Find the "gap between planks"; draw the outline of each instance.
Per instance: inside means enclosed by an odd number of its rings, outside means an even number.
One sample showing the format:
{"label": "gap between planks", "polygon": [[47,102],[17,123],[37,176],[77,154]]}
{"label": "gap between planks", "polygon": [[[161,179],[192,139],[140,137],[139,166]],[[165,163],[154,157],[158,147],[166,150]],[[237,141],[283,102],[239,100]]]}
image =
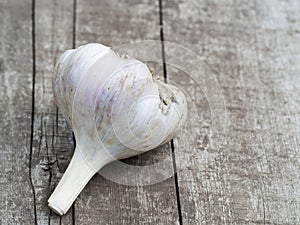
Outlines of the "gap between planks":
{"label": "gap between planks", "polygon": [[31,189],[32,189],[34,213],[34,221],[35,225],[37,225],[37,218],[36,199],[36,194],[35,189],[33,183],[32,174],[32,161],[33,145],[34,125],[35,102],[35,79],[36,73],[35,54],[35,0],[32,0],[31,11],[31,15],[32,35],[32,100],[31,119],[31,130],[30,143],[29,164],[28,166],[29,170],[29,177]]}
{"label": "gap between planks", "polygon": [[[183,225],[182,214],[181,207],[180,196],[178,180],[177,172],[176,159],[175,152],[174,141],[173,138],[170,142],[171,146],[172,162],[173,166],[174,179],[175,185],[175,189],[177,205],[178,214],[179,224],[182,225]],[[158,0],[159,2],[159,17],[160,33],[160,37],[162,54],[163,72],[164,76],[164,80],[167,84],[167,70],[165,56],[164,36],[163,23],[163,11],[162,0]]]}

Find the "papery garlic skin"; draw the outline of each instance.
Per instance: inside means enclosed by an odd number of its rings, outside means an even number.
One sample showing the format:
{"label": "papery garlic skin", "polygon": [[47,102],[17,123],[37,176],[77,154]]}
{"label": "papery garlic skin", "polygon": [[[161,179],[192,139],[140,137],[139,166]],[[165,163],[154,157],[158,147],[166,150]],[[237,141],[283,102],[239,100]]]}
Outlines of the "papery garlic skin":
{"label": "papery garlic skin", "polygon": [[[152,149],[172,139],[181,128],[186,118],[187,112],[187,104],[184,94],[176,87],[162,82],[154,77],[145,64],[133,58],[127,57],[121,57],[108,47],[100,44],[88,44],[73,50],[68,50],[60,57],[55,71],[54,86],[55,98],[60,109],[72,127],[76,138],[76,149],[72,160],[60,183],[48,201],[50,207],[60,214],[65,214],[77,196],[91,177],[102,167],[111,161],[136,155]],[[80,176],[76,176],[78,169],[80,169]]]}

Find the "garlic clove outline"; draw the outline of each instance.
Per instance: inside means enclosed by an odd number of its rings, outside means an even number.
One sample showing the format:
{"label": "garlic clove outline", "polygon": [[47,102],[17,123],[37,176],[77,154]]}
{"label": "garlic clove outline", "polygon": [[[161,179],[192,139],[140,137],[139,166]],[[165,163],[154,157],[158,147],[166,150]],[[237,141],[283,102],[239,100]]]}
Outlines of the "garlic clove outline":
{"label": "garlic clove outline", "polygon": [[182,126],[186,118],[187,112],[187,104],[184,94],[175,86],[161,82],[153,76],[147,65],[129,56],[121,57],[110,48],[100,44],[88,44],[75,49],[66,51],[60,58],[55,69],[54,88],[55,98],[60,109],[73,129],[76,141],[76,148],[70,164],[58,185],[48,200],[49,207],[62,216],[66,213],[83,188],[98,170],[111,161],[129,157],[143,153],[171,140]]}

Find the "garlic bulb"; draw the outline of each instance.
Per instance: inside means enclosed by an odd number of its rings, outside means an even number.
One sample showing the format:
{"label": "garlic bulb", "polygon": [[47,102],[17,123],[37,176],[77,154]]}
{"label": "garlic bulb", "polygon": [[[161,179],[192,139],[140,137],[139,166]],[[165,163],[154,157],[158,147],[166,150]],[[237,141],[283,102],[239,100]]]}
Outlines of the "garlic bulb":
{"label": "garlic bulb", "polygon": [[185,96],[177,87],[162,82],[156,78],[145,64],[133,58],[126,56],[120,56],[110,48],[100,44],[87,44],[76,49],[66,51],[59,60],[55,69],[54,90],[56,100],[60,109],[73,129],[76,141],[76,148],[72,159],[63,177],[48,201],[50,207],[56,212],[61,215],[65,214],[81,191],[95,173],[106,164],[114,160],[130,157],[152,149],[172,139],[181,127],[186,118],[187,108]]}

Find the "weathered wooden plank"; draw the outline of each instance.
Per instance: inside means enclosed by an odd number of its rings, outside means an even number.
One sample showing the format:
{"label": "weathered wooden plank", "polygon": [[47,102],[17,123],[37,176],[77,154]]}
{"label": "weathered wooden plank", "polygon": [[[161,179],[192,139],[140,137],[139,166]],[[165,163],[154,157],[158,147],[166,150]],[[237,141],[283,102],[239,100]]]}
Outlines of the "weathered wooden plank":
{"label": "weathered wooden plank", "polygon": [[[76,223],[81,224],[178,224],[178,219],[176,197],[173,177],[161,183],[148,186],[127,186],[112,182],[98,175],[96,175],[85,188],[78,198],[75,205],[75,212]],[[78,0],[77,5],[76,42],[77,46],[90,42],[97,42],[116,47],[116,46],[136,40],[151,39],[159,39],[159,25],[158,2],[145,0],[136,2],[126,1],[115,1],[107,0],[103,1],[91,0],[86,1]],[[167,145],[164,147],[137,157],[124,161],[134,165],[141,165],[150,164],[163,158],[170,155],[170,147]],[[122,179],[129,179],[125,177]]]}
{"label": "weathered wooden plank", "polygon": [[35,81],[35,106],[32,161],[32,176],[36,197],[36,212],[38,224],[72,224],[73,220],[72,209],[66,216],[61,217],[52,212],[48,207],[47,201],[52,192],[62,176],[72,156],[74,147],[71,128],[67,125],[66,121],[57,109],[54,99],[52,84],[54,66],[60,54],[64,51],[73,47],[73,0],[61,1],[57,0],[51,1],[44,1],[36,1],[35,12],[35,62],[36,66]]}
{"label": "weathered wooden plank", "polygon": [[32,88],[32,59],[31,24],[31,1],[27,0],[22,1],[14,0],[0,0],[1,31],[0,38],[1,42],[0,59],[0,106],[1,110],[0,114],[1,122],[0,151],[0,224],[4,225],[15,224],[34,224],[34,203],[33,192],[29,175],[30,169],[29,160],[30,156],[31,118]]}
{"label": "weathered wooden plank", "polygon": [[[196,83],[187,81],[188,75],[168,67],[168,77],[178,83],[187,91],[192,112],[189,118],[191,127],[174,141],[177,165],[187,163],[186,167],[179,171],[178,178],[183,224],[300,224],[299,162],[299,130],[299,86],[300,82],[298,61],[300,52],[299,35],[299,1],[198,1],[188,0],[186,1],[163,1],[164,31],[166,40],[175,42],[193,50],[197,54],[203,57],[215,73],[221,87],[226,103],[228,128],[221,148],[212,147],[215,135],[210,133],[212,124],[208,99]],[[166,57],[174,55],[174,50],[166,48]],[[211,89],[217,88],[210,85]]]}

